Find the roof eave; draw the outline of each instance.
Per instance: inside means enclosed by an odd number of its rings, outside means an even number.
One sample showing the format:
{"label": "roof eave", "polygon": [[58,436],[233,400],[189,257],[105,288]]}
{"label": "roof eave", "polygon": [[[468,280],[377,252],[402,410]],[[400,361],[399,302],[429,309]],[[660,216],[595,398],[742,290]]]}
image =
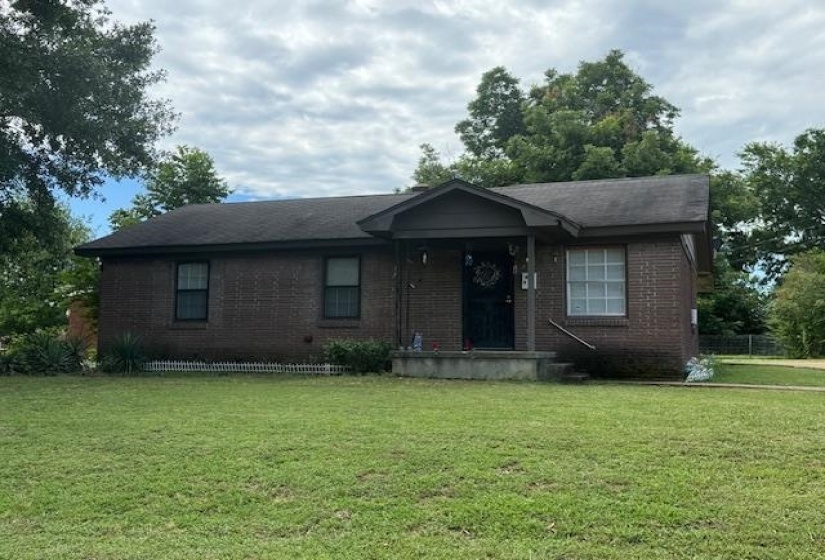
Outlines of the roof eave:
{"label": "roof eave", "polygon": [[590,226],[582,228],[579,237],[605,237],[670,233],[700,233],[705,231],[706,227],[706,221],[687,221],[685,222],[675,222],[665,223],[643,224],[612,225],[606,226]]}
{"label": "roof eave", "polygon": [[128,247],[118,247],[98,248],[82,245],[74,249],[74,253],[79,256],[92,258],[96,257],[103,258],[140,256],[222,253],[230,253],[251,252],[273,250],[307,250],[349,248],[356,247],[379,247],[388,245],[387,240],[376,237],[360,237],[354,238],[303,240],[272,241],[266,242],[219,244],[187,245],[167,245]]}

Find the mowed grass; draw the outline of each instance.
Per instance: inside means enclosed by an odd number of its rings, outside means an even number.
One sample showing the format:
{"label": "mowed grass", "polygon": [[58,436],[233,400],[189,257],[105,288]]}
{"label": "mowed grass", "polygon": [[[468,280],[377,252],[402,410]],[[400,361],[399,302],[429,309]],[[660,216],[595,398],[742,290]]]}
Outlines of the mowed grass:
{"label": "mowed grass", "polygon": [[405,558],[710,559],[820,558],[825,552],[825,396],[820,393],[667,387],[432,381],[385,377],[279,378],[230,377],[197,379],[0,378],[0,558],[29,559]]}
{"label": "mowed grass", "polygon": [[739,363],[719,363],[715,369],[715,373],[712,382],[723,383],[738,383],[762,385],[788,385],[814,387],[825,387],[825,369],[809,369],[804,367],[763,364],[753,364],[743,363],[745,360],[738,360]]}

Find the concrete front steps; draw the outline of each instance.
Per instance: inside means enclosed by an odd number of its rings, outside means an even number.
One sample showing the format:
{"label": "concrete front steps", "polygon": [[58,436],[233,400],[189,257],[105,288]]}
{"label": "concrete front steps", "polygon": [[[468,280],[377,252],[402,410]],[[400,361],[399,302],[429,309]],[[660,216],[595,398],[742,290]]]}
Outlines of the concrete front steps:
{"label": "concrete front steps", "polygon": [[561,377],[559,381],[566,384],[583,384],[588,382],[589,378],[589,374],[585,372],[578,371],[574,371],[570,373]]}
{"label": "concrete front steps", "polygon": [[544,365],[544,374],[538,378],[541,380],[550,381],[554,381],[567,384],[582,384],[588,382],[589,376],[586,372],[577,371],[574,364],[561,362],[555,362]]}
{"label": "concrete front steps", "polygon": [[397,351],[392,354],[392,370],[395,375],[414,377],[453,379],[520,380],[538,380],[568,383],[584,383],[588,376],[576,371],[573,364],[556,362],[556,354],[551,352],[500,351],[474,350],[470,351]]}

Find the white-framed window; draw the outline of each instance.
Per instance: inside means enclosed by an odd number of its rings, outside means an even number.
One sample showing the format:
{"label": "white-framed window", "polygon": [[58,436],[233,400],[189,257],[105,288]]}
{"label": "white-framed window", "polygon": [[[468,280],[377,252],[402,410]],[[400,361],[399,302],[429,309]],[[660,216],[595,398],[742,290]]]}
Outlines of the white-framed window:
{"label": "white-framed window", "polygon": [[626,252],[624,247],[605,248],[571,249],[567,251],[567,312],[569,316],[626,316]]}
{"label": "white-framed window", "polygon": [[330,257],[325,260],[324,299],[324,318],[360,318],[360,257]]}

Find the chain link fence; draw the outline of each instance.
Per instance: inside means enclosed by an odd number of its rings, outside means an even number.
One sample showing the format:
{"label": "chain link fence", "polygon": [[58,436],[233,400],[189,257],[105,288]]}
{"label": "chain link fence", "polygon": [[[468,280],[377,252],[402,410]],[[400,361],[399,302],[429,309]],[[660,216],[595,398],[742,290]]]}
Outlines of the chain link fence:
{"label": "chain link fence", "polygon": [[784,356],[784,351],[781,345],[772,337],[768,335],[735,335],[731,336],[713,335],[699,335],[700,354],[709,354],[764,356]]}

